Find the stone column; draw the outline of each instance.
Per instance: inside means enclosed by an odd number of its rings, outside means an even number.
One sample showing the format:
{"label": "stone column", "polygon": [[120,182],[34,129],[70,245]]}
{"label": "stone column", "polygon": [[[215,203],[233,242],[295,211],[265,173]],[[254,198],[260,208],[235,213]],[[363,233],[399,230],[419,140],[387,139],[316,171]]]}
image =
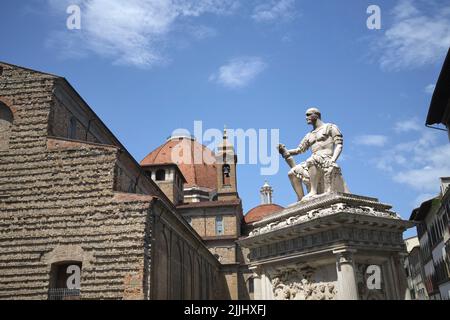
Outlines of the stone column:
{"label": "stone column", "polygon": [[405,300],[404,292],[408,292],[410,295],[408,288],[407,280],[406,275],[404,269],[404,258],[405,254],[400,253],[396,256],[391,256],[389,260],[392,267],[394,278],[394,282],[390,285],[392,285],[395,293],[394,299],[399,300]]}
{"label": "stone column", "polygon": [[262,291],[261,289],[262,294],[261,299],[264,300],[273,300],[273,291],[271,282],[270,278],[267,273],[266,270],[264,270],[261,275],[261,283]]}
{"label": "stone column", "polygon": [[256,300],[261,300],[263,299],[262,290],[262,283],[261,270],[258,268],[256,268],[251,271],[253,271],[254,287],[253,299]]}
{"label": "stone column", "polygon": [[336,264],[338,280],[338,291],[337,298],[340,300],[358,300],[358,291],[357,282],[354,263],[353,260],[353,253],[357,251],[353,249],[344,248],[346,249],[333,250],[333,254],[335,254],[337,259]]}

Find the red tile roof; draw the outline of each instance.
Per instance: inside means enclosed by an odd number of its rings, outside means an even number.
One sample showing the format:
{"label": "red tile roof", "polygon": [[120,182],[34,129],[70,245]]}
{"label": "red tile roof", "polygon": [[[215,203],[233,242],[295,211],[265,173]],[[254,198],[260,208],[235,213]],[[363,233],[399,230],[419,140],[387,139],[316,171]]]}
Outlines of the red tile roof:
{"label": "red tile roof", "polygon": [[217,189],[217,175],[215,163],[216,161],[214,153],[208,148],[192,139],[185,137],[171,139],[153,151],[142,160],[141,165],[143,166],[147,165],[164,164],[172,163],[177,165],[188,183],[184,186],[188,188],[194,186],[212,189]]}
{"label": "red tile roof", "polygon": [[256,207],[252,209],[245,215],[244,220],[246,224],[255,223],[253,222],[259,221],[268,216],[278,212],[284,209],[283,207],[275,204],[265,204]]}

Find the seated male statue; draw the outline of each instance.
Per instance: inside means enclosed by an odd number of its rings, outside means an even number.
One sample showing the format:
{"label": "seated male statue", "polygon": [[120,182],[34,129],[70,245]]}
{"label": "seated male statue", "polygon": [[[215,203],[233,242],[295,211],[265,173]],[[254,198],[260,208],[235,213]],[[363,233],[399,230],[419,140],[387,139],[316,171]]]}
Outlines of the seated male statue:
{"label": "seated male statue", "polygon": [[[349,193],[348,189],[342,177],[341,171],[340,167],[336,163],[342,152],[343,146],[343,136],[339,129],[336,125],[329,123],[324,123],[321,119],[321,112],[316,108],[309,108],[306,113],[306,117],[307,123],[313,126],[313,130],[307,134],[296,149],[287,150],[285,145],[279,145],[279,149],[280,153],[287,162],[291,169],[288,175],[292,185],[298,197],[298,201],[304,201],[312,199],[320,194],[336,192]],[[306,161],[297,166],[292,156],[304,153],[311,148],[312,154]],[[308,193],[305,197],[304,193],[302,183],[306,186]]]}

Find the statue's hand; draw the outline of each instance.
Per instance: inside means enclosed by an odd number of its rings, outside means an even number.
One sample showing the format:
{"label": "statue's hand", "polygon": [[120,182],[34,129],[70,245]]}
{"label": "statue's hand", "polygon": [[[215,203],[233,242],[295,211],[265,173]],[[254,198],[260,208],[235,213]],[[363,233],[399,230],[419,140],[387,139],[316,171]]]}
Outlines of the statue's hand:
{"label": "statue's hand", "polygon": [[287,158],[291,155],[290,154],[286,148],[286,146],[282,144],[279,144],[278,147],[279,152],[282,156],[282,157],[286,159]]}

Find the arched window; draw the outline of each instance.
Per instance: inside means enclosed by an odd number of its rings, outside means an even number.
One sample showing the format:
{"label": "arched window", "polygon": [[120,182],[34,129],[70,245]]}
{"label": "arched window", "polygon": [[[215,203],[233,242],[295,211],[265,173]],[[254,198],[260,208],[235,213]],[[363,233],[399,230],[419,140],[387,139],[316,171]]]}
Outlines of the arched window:
{"label": "arched window", "polygon": [[231,169],[230,165],[226,164],[222,167],[223,175],[223,185],[229,185],[231,184],[230,179]]}
{"label": "arched window", "polygon": [[9,141],[10,139],[13,122],[13,115],[10,109],[4,104],[0,102],[0,151],[9,149]]}
{"label": "arched window", "polygon": [[156,181],[165,181],[166,178],[166,174],[165,170],[161,169],[159,170],[157,170],[156,175]]}

